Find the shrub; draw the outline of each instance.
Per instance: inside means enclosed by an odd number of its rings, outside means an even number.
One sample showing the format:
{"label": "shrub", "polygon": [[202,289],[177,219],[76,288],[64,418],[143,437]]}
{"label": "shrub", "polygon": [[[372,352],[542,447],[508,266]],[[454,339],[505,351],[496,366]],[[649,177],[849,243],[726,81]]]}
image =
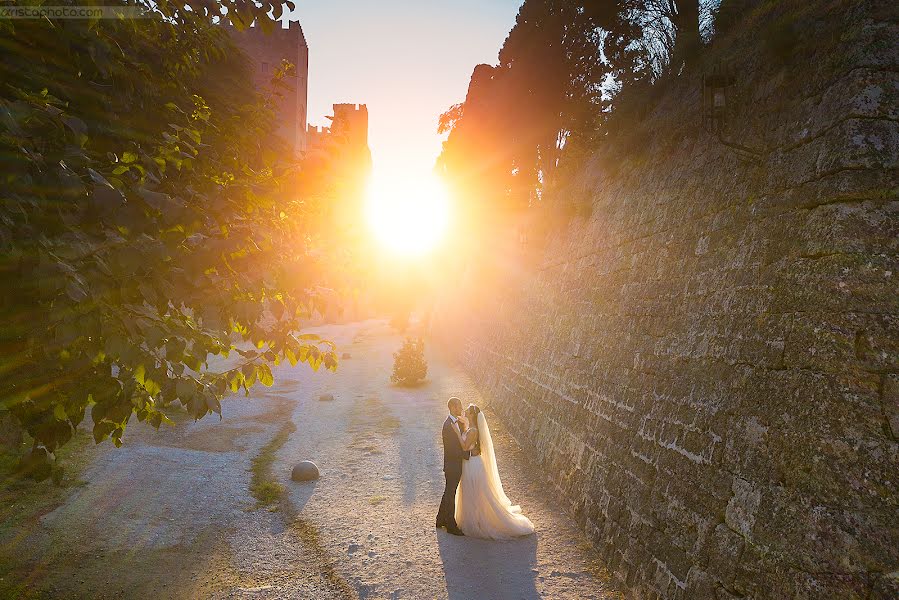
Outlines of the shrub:
{"label": "shrub", "polygon": [[391,380],[394,384],[405,386],[412,386],[418,383],[426,377],[428,368],[424,355],[424,343],[422,339],[415,340],[411,337],[406,337],[399,351],[394,353],[394,365]]}

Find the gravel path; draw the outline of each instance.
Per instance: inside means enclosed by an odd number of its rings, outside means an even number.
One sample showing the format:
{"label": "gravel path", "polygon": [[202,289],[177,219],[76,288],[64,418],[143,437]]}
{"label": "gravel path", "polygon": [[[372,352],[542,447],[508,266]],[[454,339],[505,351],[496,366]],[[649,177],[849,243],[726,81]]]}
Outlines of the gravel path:
{"label": "gravel path", "polygon": [[[223,404],[224,419],[209,418],[155,431],[143,426],[133,427],[123,449],[103,449],[84,476],[87,483],[15,541],[22,546],[36,595],[76,597],[231,598],[449,598],[453,599],[614,598],[600,564],[568,517],[553,508],[553,497],[465,375],[430,351],[428,383],[414,389],[394,388],[387,381],[399,337],[381,320],[318,329],[352,357],[342,361],[337,374],[283,366],[275,368],[275,385],[248,398],[234,397]],[[536,525],[538,534],[506,543],[455,537],[432,527],[443,484],[439,429],[450,394],[485,407],[496,442],[499,464],[507,493]],[[290,422],[297,427],[276,455],[272,471],[287,490],[282,502],[272,510],[257,509],[249,490],[251,459]],[[323,471],[320,481],[300,484],[289,481],[291,465],[306,458],[315,461]],[[325,393],[334,394],[334,401],[318,400]]]}

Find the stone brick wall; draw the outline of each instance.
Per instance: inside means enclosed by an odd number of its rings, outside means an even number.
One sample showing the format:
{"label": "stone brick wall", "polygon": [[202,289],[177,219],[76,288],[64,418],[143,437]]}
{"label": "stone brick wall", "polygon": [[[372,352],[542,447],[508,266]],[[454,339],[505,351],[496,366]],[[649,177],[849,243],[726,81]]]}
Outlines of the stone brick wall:
{"label": "stone brick wall", "polygon": [[[544,468],[562,507],[574,514],[608,562],[623,590],[633,598],[899,598],[899,249],[899,199],[895,178],[899,148],[899,28],[889,2],[760,2],[741,29],[716,41],[709,58],[728,58],[737,77],[727,138],[766,151],[756,163],[747,162],[700,131],[700,79],[687,75],[671,82],[648,116],[598,153],[571,188],[592,197],[591,213],[557,228],[540,256],[528,266],[521,256],[504,256],[472,277],[477,289],[460,287],[440,318],[443,331],[455,332],[460,355],[496,410]],[[796,46],[783,58],[765,48],[766,27],[784,18],[799,25]]]}

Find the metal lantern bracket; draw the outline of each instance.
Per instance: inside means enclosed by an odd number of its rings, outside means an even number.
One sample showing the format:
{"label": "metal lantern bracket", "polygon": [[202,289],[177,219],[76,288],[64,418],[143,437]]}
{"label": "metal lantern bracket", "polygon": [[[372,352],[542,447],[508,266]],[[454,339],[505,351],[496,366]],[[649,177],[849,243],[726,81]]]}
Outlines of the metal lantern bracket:
{"label": "metal lantern bracket", "polygon": [[725,139],[724,134],[731,109],[731,104],[728,91],[736,82],[735,78],[723,65],[717,65],[709,75],[704,75],[702,79],[702,114],[703,128],[716,137],[721,144],[734,150],[744,158],[757,162],[764,156],[765,152]]}

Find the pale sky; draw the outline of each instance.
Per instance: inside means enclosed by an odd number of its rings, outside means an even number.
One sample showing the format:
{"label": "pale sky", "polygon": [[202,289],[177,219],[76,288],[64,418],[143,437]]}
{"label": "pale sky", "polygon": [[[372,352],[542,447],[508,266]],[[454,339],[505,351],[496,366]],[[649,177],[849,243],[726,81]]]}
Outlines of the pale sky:
{"label": "pale sky", "polygon": [[452,104],[463,101],[474,65],[481,63],[496,64],[498,52],[514,22],[521,0],[297,0],[297,8],[291,17],[299,17],[309,48],[309,122],[314,125],[328,125],[333,103],[366,103],[369,111],[369,132],[375,172],[404,172],[417,177],[429,173],[440,150],[442,139],[436,130],[438,116]]}

